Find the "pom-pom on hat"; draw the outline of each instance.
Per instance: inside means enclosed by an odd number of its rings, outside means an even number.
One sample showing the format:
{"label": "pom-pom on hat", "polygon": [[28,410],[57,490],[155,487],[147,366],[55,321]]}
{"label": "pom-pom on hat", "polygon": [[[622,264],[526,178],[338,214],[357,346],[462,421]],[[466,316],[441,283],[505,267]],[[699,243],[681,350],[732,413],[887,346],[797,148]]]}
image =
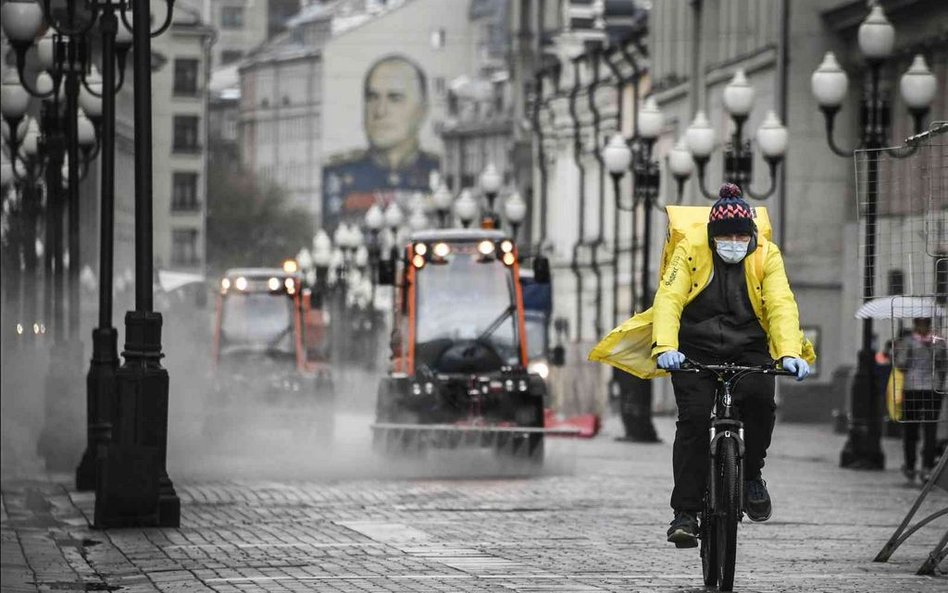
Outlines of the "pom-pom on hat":
{"label": "pom-pom on hat", "polygon": [[714,204],[711,209],[708,225],[709,236],[739,234],[754,235],[756,230],[753,210],[742,198],[741,188],[732,183],[724,183],[719,190],[719,198]]}

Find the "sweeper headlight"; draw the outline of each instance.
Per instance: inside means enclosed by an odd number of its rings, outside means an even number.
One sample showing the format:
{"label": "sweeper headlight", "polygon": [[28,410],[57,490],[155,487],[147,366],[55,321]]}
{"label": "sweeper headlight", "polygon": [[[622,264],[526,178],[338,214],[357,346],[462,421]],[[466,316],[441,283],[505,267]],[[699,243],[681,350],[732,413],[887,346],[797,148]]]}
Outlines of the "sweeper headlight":
{"label": "sweeper headlight", "polygon": [[223,278],[221,281],[221,290],[222,294],[226,294],[226,293],[231,287],[231,280],[228,278]]}
{"label": "sweeper headlight", "polygon": [[412,264],[415,268],[420,269],[424,267],[426,261],[423,255],[417,254],[412,257]]}
{"label": "sweeper headlight", "polygon": [[512,241],[508,240],[503,240],[500,244],[500,248],[503,253],[509,253],[513,252],[514,246]]}
{"label": "sweeper headlight", "polygon": [[450,246],[446,243],[442,242],[434,245],[433,252],[434,256],[439,258],[443,258],[447,257],[450,253]]}
{"label": "sweeper headlight", "polygon": [[235,288],[240,291],[245,291],[248,286],[248,282],[246,278],[241,276],[242,277],[238,277],[234,283]]}
{"label": "sweeper headlight", "polygon": [[299,269],[298,263],[293,259],[289,259],[284,261],[282,267],[284,271],[289,274],[296,273]]}
{"label": "sweeper headlight", "polygon": [[542,379],[547,379],[549,375],[549,367],[546,362],[540,361],[531,362],[528,367],[528,372],[538,374]]}
{"label": "sweeper headlight", "polygon": [[481,241],[478,245],[478,251],[481,255],[486,256],[493,254],[495,250],[495,246],[493,242],[485,240],[486,241]]}
{"label": "sweeper headlight", "polygon": [[268,287],[270,291],[276,291],[281,289],[281,283],[279,279],[275,277],[271,277],[268,281]]}
{"label": "sweeper headlight", "polygon": [[428,246],[424,243],[416,243],[414,246],[414,253],[419,256],[425,256],[428,251]]}
{"label": "sweeper headlight", "polygon": [[508,252],[503,255],[502,259],[503,263],[507,266],[512,266],[516,261],[516,257],[512,252]]}

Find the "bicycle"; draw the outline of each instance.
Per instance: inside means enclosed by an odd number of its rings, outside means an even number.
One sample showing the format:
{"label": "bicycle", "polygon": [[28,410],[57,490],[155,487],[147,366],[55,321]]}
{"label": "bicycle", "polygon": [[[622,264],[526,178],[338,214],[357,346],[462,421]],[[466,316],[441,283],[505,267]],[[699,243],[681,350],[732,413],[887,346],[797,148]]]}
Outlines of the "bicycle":
{"label": "bicycle", "polygon": [[719,591],[731,591],[733,587],[737,541],[737,527],[744,515],[743,482],[744,431],[742,422],[734,415],[731,393],[739,380],[751,374],[778,375],[789,376],[794,374],[776,366],[743,366],[730,363],[720,364],[703,364],[688,359],[680,369],[668,369],[672,372],[712,372],[719,379],[711,419],[709,455],[710,467],[699,528],[700,550],[705,586],[718,586]]}

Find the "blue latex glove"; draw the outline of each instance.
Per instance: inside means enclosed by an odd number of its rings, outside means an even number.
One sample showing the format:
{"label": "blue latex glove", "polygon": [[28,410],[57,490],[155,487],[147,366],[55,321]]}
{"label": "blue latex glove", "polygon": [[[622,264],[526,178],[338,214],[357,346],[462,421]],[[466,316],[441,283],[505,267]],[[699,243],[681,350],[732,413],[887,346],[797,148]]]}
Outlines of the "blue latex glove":
{"label": "blue latex glove", "polygon": [[657,364],[660,369],[680,369],[682,364],[687,359],[682,353],[675,350],[671,350],[660,354],[657,359]]}
{"label": "blue latex glove", "polygon": [[782,365],[784,369],[796,375],[796,380],[801,381],[810,374],[810,369],[808,363],[803,359],[792,357],[784,357],[782,361]]}

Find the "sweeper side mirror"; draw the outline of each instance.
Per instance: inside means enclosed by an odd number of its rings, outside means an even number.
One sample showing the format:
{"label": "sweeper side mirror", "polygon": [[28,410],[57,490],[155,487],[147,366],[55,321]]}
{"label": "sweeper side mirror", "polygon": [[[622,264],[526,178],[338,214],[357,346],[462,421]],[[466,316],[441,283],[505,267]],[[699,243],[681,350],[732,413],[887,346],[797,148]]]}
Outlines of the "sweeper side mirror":
{"label": "sweeper side mirror", "polygon": [[550,266],[548,258],[541,256],[536,256],[533,262],[534,282],[538,284],[549,284],[551,280]]}

